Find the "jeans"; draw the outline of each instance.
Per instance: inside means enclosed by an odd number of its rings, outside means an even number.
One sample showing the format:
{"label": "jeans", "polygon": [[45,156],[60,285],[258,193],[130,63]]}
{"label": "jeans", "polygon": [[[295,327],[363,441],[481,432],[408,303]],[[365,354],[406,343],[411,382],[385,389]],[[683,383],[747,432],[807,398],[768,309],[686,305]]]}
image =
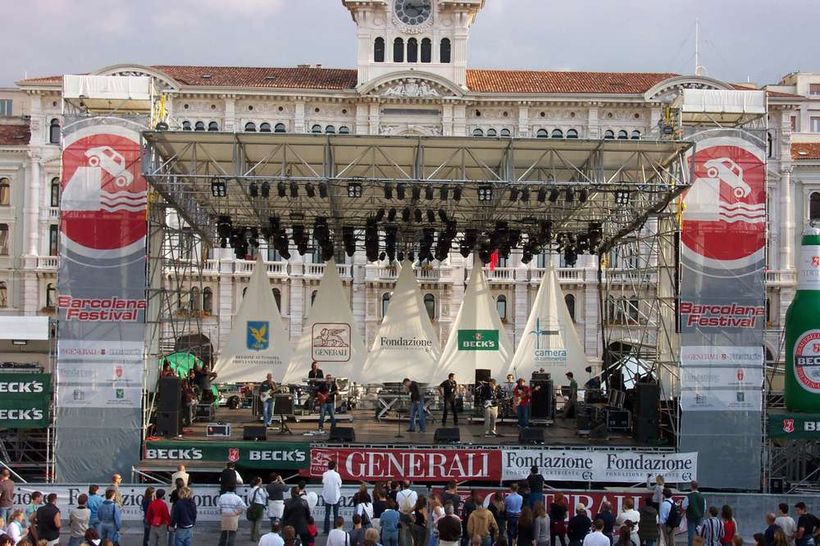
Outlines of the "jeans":
{"label": "jeans", "polygon": [[193,528],[177,528],[174,534],[174,539],[175,541],[174,546],[192,546],[192,538]]}
{"label": "jeans", "polygon": [[498,413],[498,406],[492,406],[484,409],[484,430],[485,434],[496,434],[496,425]]}
{"label": "jeans", "polygon": [[419,432],[425,432],[426,426],[426,418],[423,401],[415,401],[411,403],[410,416],[409,431],[414,431],[416,420],[418,420]]}
{"label": "jeans", "polygon": [[82,537],[70,537],[68,544],[68,546],[79,546],[84,542],[84,538]]}
{"label": "jeans", "polygon": [[339,515],[339,511],[340,503],[336,502],[338,503],[332,504],[325,503],[324,533],[325,535],[329,534],[331,527],[331,510],[334,523],[335,519]]}
{"label": "jeans", "polygon": [[655,546],[655,540],[645,540],[643,541],[642,542],[642,546]]}
{"label": "jeans", "polygon": [[481,546],[492,546],[493,540],[491,534],[487,536],[482,538],[481,542]]}
{"label": "jeans", "polygon": [[513,544],[513,540],[517,538],[518,530],[518,517],[517,513],[516,515],[508,515],[507,522],[507,534],[508,544]]}
{"label": "jeans", "polygon": [[274,401],[273,396],[264,401],[263,406],[263,412],[264,422],[265,426],[270,426],[272,421],[273,405]]}
{"label": "jeans", "polygon": [[382,546],[398,546],[399,538],[399,531],[393,531],[391,532],[382,532],[381,536]]}
{"label": "jeans", "polygon": [[100,522],[99,527],[99,534],[101,542],[105,540],[105,539],[109,539],[116,544],[119,542],[119,537],[118,530],[113,522]]}
{"label": "jeans", "polygon": [[330,416],[331,428],[335,428],[336,426],[335,410],[334,403],[330,401],[324,403],[320,406],[319,429],[323,429],[326,414]]}
{"label": "jeans", "polygon": [[2,517],[4,521],[4,522],[8,523],[10,521],[10,517],[13,507],[4,508],[6,507],[0,508],[0,517]]}
{"label": "jeans", "polygon": [[533,508],[539,503],[543,504],[544,500],[544,496],[542,492],[531,492],[529,496],[529,507]]}
{"label": "jeans", "polygon": [[529,426],[530,412],[530,406],[521,404],[517,408],[518,424],[519,428],[526,428]]}
{"label": "jeans", "polygon": [[218,546],[234,546],[236,536],[237,532],[233,531],[223,530],[220,535]]}
{"label": "jeans", "polygon": [[168,529],[166,525],[159,526],[151,526],[149,533],[149,546],[160,546],[161,543],[167,542]]}
{"label": "jeans", "polygon": [[143,546],[148,546],[149,540],[150,526],[145,520],[143,523],[144,528],[143,539]]}
{"label": "jeans", "polygon": [[453,415],[453,422],[456,427],[458,425],[458,421],[457,412],[455,404],[455,396],[450,398],[444,398],[444,407],[443,412],[442,425],[446,425],[446,422],[448,414],[448,406],[451,410]]}
{"label": "jeans", "polygon": [[694,536],[697,534],[697,528],[700,522],[690,521],[687,519],[687,541],[688,546],[692,546]]}
{"label": "jeans", "polygon": [[167,540],[167,546],[174,546],[175,542],[175,530],[169,527],[168,529]]}

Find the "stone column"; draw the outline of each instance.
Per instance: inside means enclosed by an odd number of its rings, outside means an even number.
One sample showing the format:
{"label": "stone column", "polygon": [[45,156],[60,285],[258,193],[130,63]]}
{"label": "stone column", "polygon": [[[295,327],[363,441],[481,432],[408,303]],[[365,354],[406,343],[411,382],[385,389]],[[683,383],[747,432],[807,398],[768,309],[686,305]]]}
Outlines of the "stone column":
{"label": "stone column", "polygon": [[368,129],[369,127],[368,119],[368,115],[369,107],[367,103],[358,103],[356,106],[356,125],[355,130],[356,134],[361,135],[365,135],[369,133]]}
{"label": "stone column", "polygon": [[233,96],[226,96],[225,98],[223,128],[224,131],[229,132],[237,131],[236,124],[236,110],[235,112],[236,101]]}
{"label": "stone column", "polygon": [[218,330],[219,334],[215,349],[218,354],[224,346],[232,326],[233,317],[238,308],[238,303],[242,300],[234,301],[241,297],[241,292],[236,289],[235,277],[233,276],[235,260],[232,249],[214,248],[214,254],[219,260],[219,268],[217,304]]}
{"label": "stone column", "polygon": [[529,106],[525,104],[518,107],[518,123],[517,136],[522,137],[528,137],[530,133],[529,126]]}
{"label": "stone column", "polygon": [[302,100],[297,100],[294,104],[294,133],[306,133],[305,122],[305,102]]}
{"label": "stone column", "polygon": [[369,123],[370,127],[369,134],[374,135],[378,135],[380,132],[380,106],[378,102],[375,101],[370,104],[369,111]]}
{"label": "stone column", "polygon": [[466,106],[463,104],[455,104],[453,112],[453,136],[466,136],[467,131],[466,118]]}
{"label": "stone column", "polygon": [[588,119],[587,138],[592,139],[597,139],[601,138],[598,115],[599,115],[598,105],[590,105],[588,112]]}
{"label": "stone column", "polygon": [[290,271],[289,275],[290,295],[289,307],[290,309],[290,320],[289,329],[291,341],[298,341],[302,334],[305,311],[305,303],[304,258],[294,253],[290,261]]}

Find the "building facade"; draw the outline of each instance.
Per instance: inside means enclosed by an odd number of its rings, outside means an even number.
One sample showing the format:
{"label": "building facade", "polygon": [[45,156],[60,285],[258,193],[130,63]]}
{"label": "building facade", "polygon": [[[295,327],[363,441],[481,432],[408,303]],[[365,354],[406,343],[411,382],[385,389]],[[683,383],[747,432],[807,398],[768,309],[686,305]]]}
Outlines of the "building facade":
{"label": "building facade", "polygon": [[[167,98],[171,130],[385,135],[470,136],[478,138],[611,139],[658,139],[667,99],[683,87],[732,90],[745,88],[711,78],[663,73],[605,73],[470,69],[467,44],[470,29],[484,5],[484,0],[434,0],[424,3],[401,0],[342,0],[357,26],[358,50],[355,69],[330,69],[307,65],[290,68],[119,65],[98,70],[99,75],[149,75]],[[0,92],[0,254],[0,314],[54,314],[57,263],[62,76],[22,80],[16,89]],[[779,358],[784,313],[795,290],[794,251],[804,219],[820,218],[820,145],[810,142],[820,134],[820,76],[793,74],[769,89],[769,240],[767,282],[767,351],[771,360]],[[520,340],[540,280],[549,264],[557,267],[567,303],[588,356],[602,356],[601,322],[606,320],[614,330],[641,323],[641,297],[600,305],[596,256],[581,256],[573,267],[566,267],[558,253],[545,253],[526,265],[515,252],[488,276],[499,313],[513,340]],[[189,278],[177,312],[194,315],[217,349],[226,337],[253,268],[253,261],[235,258],[230,249],[192,250],[191,259],[202,259],[202,273]],[[324,268],[317,251],[285,261],[263,246],[272,288],[294,342],[299,337]],[[389,263],[367,263],[362,251],[350,258],[339,256],[342,277],[350,291],[351,307],[370,344],[389,300],[397,272]],[[459,307],[471,263],[454,252],[447,261],[415,265],[425,304],[444,344]],[[612,274],[634,267],[636,257],[621,254],[606,257]]]}

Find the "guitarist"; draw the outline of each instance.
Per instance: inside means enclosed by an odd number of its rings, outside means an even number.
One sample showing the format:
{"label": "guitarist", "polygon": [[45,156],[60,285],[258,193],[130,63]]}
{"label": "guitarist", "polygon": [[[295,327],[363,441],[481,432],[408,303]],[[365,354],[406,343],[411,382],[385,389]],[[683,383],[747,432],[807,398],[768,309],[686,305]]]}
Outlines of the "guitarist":
{"label": "guitarist", "polygon": [[275,383],[272,378],[272,374],[268,373],[265,380],[260,384],[259,389],[260,400],[263,406],[264,423],[266,427],[270,427],[272,422],[272,417],[274,399],[273,397],[276,387]]}
{"label": "guitarist", "polygon": [[319,407],[319,424],[318,429],[320,433],[324,432],[324,424],[325,416],[329,415],[332,429],[336,427],[335,409],[336,403],[336,396],[339,389],[332,375],[328,373],[325,377],[325,381],[318,385],[316,393],[316,402]]}
{"label": "guitarist", "polygon": [[[518,425],[519,429],[527,428],[529,425],[531,400],[533,389],[527,385],[524,378],[519,378],[513,390],[513,397],[518,419]],[[535,390],[541,389],[536,387]]]}

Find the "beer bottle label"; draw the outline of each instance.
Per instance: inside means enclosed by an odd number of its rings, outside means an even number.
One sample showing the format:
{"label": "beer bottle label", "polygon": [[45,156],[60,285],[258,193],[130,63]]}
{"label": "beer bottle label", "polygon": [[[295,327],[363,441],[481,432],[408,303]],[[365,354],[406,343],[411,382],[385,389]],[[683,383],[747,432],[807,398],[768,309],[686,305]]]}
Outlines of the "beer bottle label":
{"label": "beer bottle label", "polygon": [[804,390],[813,393],[820,393],[820,330],[814,329],[805,332],[798,337],[794,345],[793,359],[795,376],[798,382]]}
{"label": "beer bottle label", "polygon": [[803,245],[800,249],[800,260],[798,266],[798,290],[820,290],[820,245]]}

